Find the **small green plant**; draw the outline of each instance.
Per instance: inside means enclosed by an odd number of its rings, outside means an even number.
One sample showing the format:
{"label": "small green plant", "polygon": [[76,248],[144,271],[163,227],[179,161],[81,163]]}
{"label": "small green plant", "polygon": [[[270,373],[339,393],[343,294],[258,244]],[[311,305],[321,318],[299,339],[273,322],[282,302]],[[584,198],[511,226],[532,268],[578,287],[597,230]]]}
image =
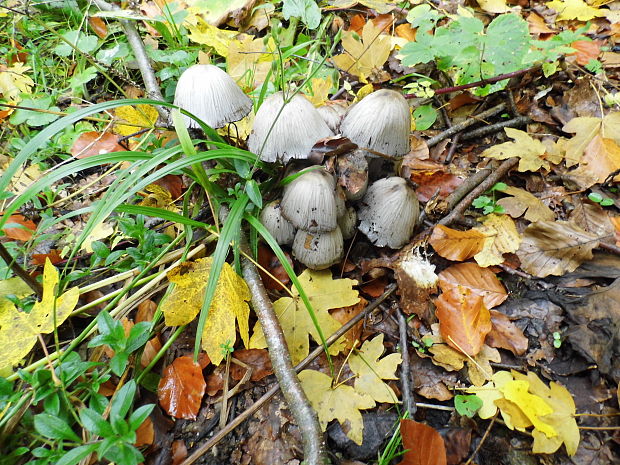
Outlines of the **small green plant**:
{"label": "small green plant", "polygon": [[560,332],[556,332],[553,332],[552,337],[553,335],[553,346],[557,349],[559,349],[561,347],[562,343],[562,338]]}
{"label": "small green plant", "polygon": [[472,206],[483,210],[483,214],[486,215],[494,213],[497,214],[501,214],[505,213],[505,209],[501,205],[497,205],[495,195],[495,191],[503,191],[507,188],[506,184],[502,182],[498,182],[486,193],[493,194],[492,198],[486,195],[477,197],[472,203]]}
{"label": "small green plant", "polygon": [[614,203],[613,199],[603,197],[601,194],[593,192],[588,194],[588,199],[593,202],[598,204],[604,207],[608,206],[612,206],[615,204]]}
{"label": "small green plant", "polygon": [[472,418],[476,413],[483,405],[483,401],[478,396],[474,395],[456,395],[454,399],[454,404],[456,410],[460,415],[465,416]]}

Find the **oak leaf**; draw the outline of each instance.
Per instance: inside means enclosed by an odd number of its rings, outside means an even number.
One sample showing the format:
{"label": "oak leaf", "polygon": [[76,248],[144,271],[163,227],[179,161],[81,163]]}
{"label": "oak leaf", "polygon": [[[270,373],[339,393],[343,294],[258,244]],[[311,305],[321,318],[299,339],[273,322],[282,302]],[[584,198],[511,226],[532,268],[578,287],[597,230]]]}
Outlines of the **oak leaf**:
{"label": "oak leaf", "polygon": [[495,307],[505,301],[508,295],[506,290],[497,277],[495,273],[474,263],[467,262],[453,265],[445,269],[438,275],[439,279],[439,286],[444,292],[459,285],[470,289],[483,297],[484,305],[489,309]]}
{"label": "oak leaf", "polygon": [[481,156],[502,160],[513,158],[519,158],[518,171],[522,172],[527,171],[537,171],[541,168],[548,170],[551,168],[548,162],[544,157],[546,150],[545,146],[542,142],[531,137],[526,132],[511,128],[505,128],[506,135],[514,140],[514,142],[507,142],[490,147],[483,152]]}
{"label": "oak leaf", "polygon": [[481,267],[486,267],[500,264],[504,262],[503,254],[515,252],[520,246],[522,239],[516,228],[515,224],[511,217],[507,215],[491,214],[481,218],[482,226],[474,228],[486,236],[483,249],[473,257]]}
{"label": "oak leaf", "polygon": [[483,249],[486,239],[485,235],[479,231],[473,229],[466,231],[455,230],[442,225],[437,225],[433,230],[429,242],[440,256],[447,259],[457,261],[462,261],[472,257],[478,253]]}
{"label": "oak leaf", "polygon": [[554,220],[555,216],[551,209],[544,204],[536,197],[532,194],[522,189],[510,186],[500,192],[512,196],[498,200],[496,203],[504,208],[505,212],[515,219],[523,215],[525,219],[532,222],[539,221],[549,221]]}
{"label": "oak leaf", "polygon": [[[234,345],[236,338],[235,320],[239,327],[239,333],[244,344],[247,348],[249,341],[249,329],[248,322],[250,310],[247,302],[251,297],[249,290],[245,282],[232,268],[228,263],[224,263],[204,327],[202,338],[202,346],[214,365],[219,365],[224,357],[222,345]],[[168,326],[178,326],[187,324],[193,320],[200,311],[213,260],[211,256],[191,262],[187,262],[175,268],[167,275],[170,282],[177,285],[162,305],[165,321]]]}
{"label": "oak leaf", "polygon": [[176,418],[195,420],[199,411],[202,398],[205,392],[206,385],[200,364],[194,362],[191,356],[182,356],[176,358],[171,365],[167,366],[164,370],[163,375],[159,382],[157,393],[160,404],[168,414]]}
{"label": "oak leaf", "polygon": [[[318,271],[307,269],[299,276],[299,280],[309,299],[323,334],[328,337],[340,328],[341,324],[329,314],[328,309],[344,307],[356,304],[359,300],[358,292],[351,287],[358,283],[350,279],[333,279],[330,270]],[[305,305],[295,288],[292,291],[294,297],[283,297],[274,302],[274,309],[280,322],[290,353],[293,364],[297,364],[309,354],[309,335],[320,344],[320,336]],[[261,325],[257,322],[250,343],[250,348],[266,348],[266,343]],[[342,339],[330,347],[330,354],[338,354],[346,344]]]}

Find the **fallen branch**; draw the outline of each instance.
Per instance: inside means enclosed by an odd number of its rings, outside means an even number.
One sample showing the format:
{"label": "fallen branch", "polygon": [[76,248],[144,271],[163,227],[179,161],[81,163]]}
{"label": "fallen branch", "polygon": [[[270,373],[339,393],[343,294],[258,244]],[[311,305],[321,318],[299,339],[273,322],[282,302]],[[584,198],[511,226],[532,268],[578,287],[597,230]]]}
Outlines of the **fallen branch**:
{"label": "fallen branch", "polygon": [[413,398],[413,392],[411,382],[409,353],[408,349],[407,324],[406,318],[403,314],[401,309],[396,310],[398,322],[400,339],[399,344],[402,359],[402,363],[400,369],[400,374],[403,402],[405,409],[408,414],[407,418],[412,418],[416,411],[416,405]]}
{"label": "fallen branch", "polygon": [[518,117],[505,121],[479,128],[461,136],[461,140],[468,140],[487,135],[495,133],[504,128],[509,127],[517,127],[522,126],[531,122],[533,120],[527,116],[518,116]]}

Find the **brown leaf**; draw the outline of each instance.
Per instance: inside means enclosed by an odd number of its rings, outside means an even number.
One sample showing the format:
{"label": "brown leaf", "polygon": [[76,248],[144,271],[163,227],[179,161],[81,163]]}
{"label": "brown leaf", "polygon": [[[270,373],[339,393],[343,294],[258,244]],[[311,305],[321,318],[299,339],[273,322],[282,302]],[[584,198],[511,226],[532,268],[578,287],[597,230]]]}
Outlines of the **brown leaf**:
{"label": "brown leaf", "polygon": [[195,420],[197,416],[205,390],[206,385],[200,365],[193,362],[192,356],[183,356],[175,359],[172,364],[165,368],[163,375],[159,383],[158,390],[158,398],[160,404],[168,414],[176,418]]}
{"label": "brown leaf", "polygon": [[614,228],[606,211],[599,204],[579,203],[569,215],[569,220],[570,220],[587,232],[592,234],[599,238],[611,238],[614,234]]}
{"label": "brown leaf", "polygon": [[158,305],[153,300],[148,299],[141,302],[138,306],[135,318],[136,323],[144,322],[148,322],[152,321],[154,315],[157,309]]}
{"label": "brown leaf", "polygon": [[543,221],[534,223],[528,226],[523,235],[523,241],[517,253],[521,262],[521,266],[523,270],[538,277],[545,277],[549,275],[560,276],[568,272],[574,271],[581,263],[592,258],[592,250],[599,245],[596,236],[585,231],[574,223],[566,221]]}
{"label": "brown leaf", "polygon": [[[259,267],[259,272],[264,285],[267,289],[274,290],[282,290],[283,288],[282,284],[285,286],[290,283],[290,279],[286,271],[277,257],[270,249],[264,246],[260,245],[258,249],[258,263],[278,280],[281,282],[275,280],[261,269]],[[292,267],[292,261],[288,253],[284,252],[287,258]]]}
{"label": "brown leaf", "polygon": [[486,338],[486,344],[491,347],[509,350],[514,354],[519,356],[524,354],[528,347],[528,340],[523,334],[522,330],[515,325],[505,314],[495,310],[490,310],[492,328]]}
{"label": "brown leaf", "polygon": [[[358,303],[351,306],[338,308],[330,311],[332,317],[343,325],[359,314],[368,305],[368,301],[361,296]],[[354,325],[344,336],[346,343],[346,350],[351,350],[354,346],[354,342],[361,340],[362,331],[363,329],[364,321],[363,320]]]}
{"label": "brown leaf", "polygon": [[[258,381],[273,373],[271,362],[268,351],[264,349],[240,349],[233,352],[233,357],[249,366],[253,370],[250,379],[252,381]],[[236,364],[230,364],[230,375],[235,380],[241,380],[245,374],[246,370],[245,368]]]}
{"label": "brown leaf", "polygon": [[484,305],[489,309],[501,304],[508,297],[507,292],[495,274],[487,268],[483,268],[474,263],[467,262],[453,265],[439,273],[439,285],[444,293],[459,285],[470,289],[483,297]]}
{"label": "brown leaf", "polygon": [[207,395],[212,396],[216,395],[219,391],[223,390],[224,384],[225,369],[225,365],[223,364],[217,367],[212,373],[207,376],[206,381],[206,391]]}
{"label": "brown leaf", "polygon": [[442,293],[439,298],[435,300],[437,316],[439,320],[439,327],[442,338],[452,347],[473,357],[479,353],[483,345],[486,335],[490,332],[492,325],[489,311],[484,305],[483,297],[462,286],[458,286]]}
{"label": "brown leaf", "polygon": [[403,456],[403,460],[397,465],[447,465],[445,442],[437,430],[431,427],[413,420],[404,419],[400,421],[400,429],[403,443],[403,447],[406,451]]}
{"label": "brown leaf", "polygon": [[447,457],[447,465],[459,465],[468,457],[471,444],[471,436],[472,432],[471,429],[457,428],[451,428],[444,433]]}
{"label": "brown leaf", "polygon": [[32,234],[37,228],[36,224],[31,220],[26,219],[22,214],[11,214],[6,224],[10,226],[5,226],[2,230],[9,238],[26,242],[32,238]]}
{"label": "brown leaf", "polygon": [[431,160],[420,160],[407,155],[403,160],[402,169],[406,167],[409,179],[418,185],[416,192],[420,201],[425,202],[438,193],[440,198],[445,198],[457,188],[463,181],[463,179],[449,172],[445,165]]}
{"label": "brown leaf", "polygon": [[52,264],[55,265],[62,262],[63,260],[59,253],[57,249],[52,249],[49,253],[45,254],[31,254],[31,263],[35,265],[40,265],[40,266],[44,265],[46,260],[49,259]]}
{"label": "brown leaf", "polygon": [[404,38],[411,42],[415,41],[416,33],[416,29],[412,28],[410,24],[405,23],[399,25],[395,27],[395,32],[398,37]]}
{"label": "brown leaf", "polygon": [[184,186],[182,177],[178,175],[169,174],[160,179],[156,180],[153,184],[158,185],[166,189],[170,194],[173,199],[178,199],[182,194]]}
{"label": "brown leaf", "polygon": [[107,26],[103,19],[99,17],[88,17],[88,21],[93,31],[99,38],[104,39],[107,35]]}
{"label": "brown leaf", "polygon": [[386,276],[380,276],[362,285],[360,288],[361,291],[372,298],[376,298],[382,295],[388,283]]}
{"label": "brown leaf", "polygon": [[[620,146],[612,139],[604,138],[600,135],[596,135],[586,147],[578,168],[568,173],[583,188],[588,188],[595,184],[605,182],[610,175],[620,169]],[[615,175],[614,181],[618,181],[620,177]]]}
{"label": "brown leaf", "polygon": [[527,20],[529,28],[529,32],[532,34],[547,34],[555,32],[548,27],[543,18],[537,14],[532,12],[528,15]]}
{"label": "brown leaf", "polygon": [[567,56],[575,56],[577,64],[583,66],[587,65],[591,61],[597,59],[601,51],[600,46],[597,41],[591,41],[579,40],[581,41],[576,41],[570,44],[570,47],[576,50],[576,52]]}
{"label": "brown leaf", "polygon": [[153,444],[155,435],[153,422],[150,417],[147,417],[145,421],[140,425],[136,431],[136,439],[134,443],[134,447],[140,447]]}
{"label": "brown leaf", "polygon": [[184,441],[182,440],[176,440],[172,442],[171,450],[172,452],[172,465],[179,465],[186,459],[188,455],[188,451]]}
{"label": "brown leaf", "polygon": [[525,213],[524,218],[531,222],[540,221],[552,221],[555,217],[553,211],[532,194],[525,190],[510,186],[501,192],[512,196],[504,198],[497,201],[497,205],[502,206],[508,214],[514,218],[518,218]]}
{"label": "brown leaf", "polygon": [[486,238],[486,236],[480,232],[475,230],[461,231],[452,229],[442,225],[437,225],[433,230],[429,242],[440,256],[450,260],[459,261],[463,261],[474,256],[483,249]]}
{"label": "brown leaf", "polygon": [[108,132],[101,133],[96,131],[89,131],[80,135],[71,148],[71,154],[77,159],[85,158],[96,155],[120,151],[125,151],[126,149],[118,143],[118,136]]}
{"label": "brown leaf", "polygon": [[147,367],[153,360],[162,347],[161,341],[158,335],[147,342],[142,353],[140,361],[142,368]]}

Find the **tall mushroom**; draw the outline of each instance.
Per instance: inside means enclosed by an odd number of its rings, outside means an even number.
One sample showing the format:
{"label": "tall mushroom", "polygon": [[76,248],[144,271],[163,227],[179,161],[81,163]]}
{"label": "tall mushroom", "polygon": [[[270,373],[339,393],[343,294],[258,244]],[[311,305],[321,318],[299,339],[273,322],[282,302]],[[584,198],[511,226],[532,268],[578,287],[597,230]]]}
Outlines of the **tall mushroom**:
{"label": "tall mushroom", "polygon": [[354,106],[350,107],[340,126],[341,133],[361,148],[366,148],[389,156],[396,157],[404,156],[410,151],[409,136],[411,125],[411,116],[406,99],[398,92],[386,89],[382,89],[372,93],[364,98]]}
{"label": "tall mushroom", "polygon": [[419,216],[419,204],[416,194],[403,178],[395,176],[377,181],[370,186],[362,200],[358,215],[360,222],[358,229],[363,233],[376,245],[381,247],[387,246],[396,250],[406,244],[412,235]]}
{"label": "tall mushroom", "polygon": [[[248,114],[252,107],[252,101],[243,92],[230,75],[216,66],[212,65],[194,65],[185,70],[180,77],[176,87],[174,104],[186,110],[199,118],[213,128],[220,128],[228,123],[240,120]],[[191,118],[183,115],[186,126],[190,128],[199,128],[198,123]]]}
{"label": "tall mushroom", "polygon": [[264,101],[256,114],[252,131],[249,136],[248,141],[249,150],[260,156],[261,160],[268,162],[278,162],[286,163],[292,159],[307,159],[315,143],[320,139],[334,135],[316,109],[308,99],[298,93],[287,104],[281,91],[273,94]]}

